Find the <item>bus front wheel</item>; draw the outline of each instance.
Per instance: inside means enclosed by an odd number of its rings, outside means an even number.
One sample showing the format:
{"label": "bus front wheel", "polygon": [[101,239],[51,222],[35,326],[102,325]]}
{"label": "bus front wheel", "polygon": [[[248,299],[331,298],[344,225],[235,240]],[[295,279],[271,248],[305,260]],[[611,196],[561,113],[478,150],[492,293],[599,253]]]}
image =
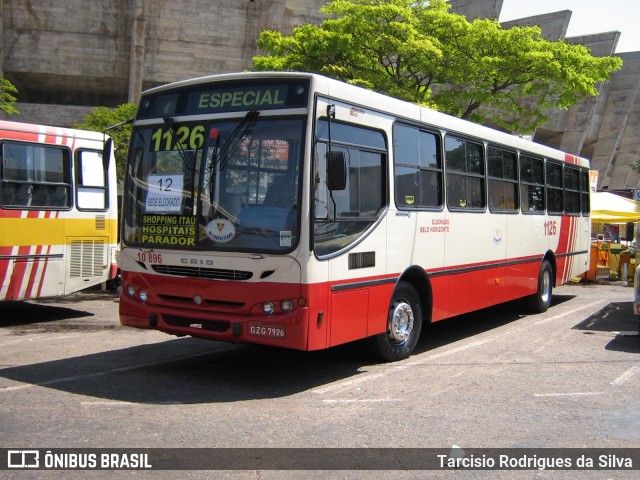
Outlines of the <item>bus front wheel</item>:
{"label": "bus front wheel", "polygon": [[375,357],[385,361],[397,361],[409,357],[413,351],[419,338],[422,324],[422,309],[418,295],[414,287],[406,282],[399,282],[394,292],[390,305],[386,332],[368,338],[369,349]]}
{"label": "bus front wheel", "polygon": [[537,290],[536,294],[533,295],[528,298],[528,303],[531,310],[536,313],[541,313],[546,312],[550,305],[552,300],[553,278],[553,270],[549,261],[546,260],[542,263],[538,279]]}

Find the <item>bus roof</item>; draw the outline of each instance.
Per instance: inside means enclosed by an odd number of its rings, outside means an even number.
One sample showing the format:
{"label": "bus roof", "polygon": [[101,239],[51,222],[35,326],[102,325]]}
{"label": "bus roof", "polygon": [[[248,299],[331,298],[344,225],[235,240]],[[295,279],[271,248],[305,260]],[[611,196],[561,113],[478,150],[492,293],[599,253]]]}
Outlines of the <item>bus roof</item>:
{"label": "bus roof", "polygon": [[105,138],[103,133],[93,131],[45,125],[41,125],[17,122],[0,120],[0,131],[10,131],[37,134],[49,136],[60,136],[78,138],[95,141],[103,142]]}
{"label": "bus roof", "polygon": [[301,72],[260,71],[217,74],[178,81],[147,90],[142,95],[157,93],[175,88],[181,88],[215,82],[241,80],[249,78],[261,79],[278,78],[303,78],[310,79],[316,92],[338,99],[344,99],[345,103],[351,103],[366,109],[391,114],[401,118],[429,125],[435,129],[443,129],[451,132],[479,138],[546,157],[562,160],[588,168],[590,160],[543,145],[530,140],[456,117],[425,107],[356,86],[318,74]]}

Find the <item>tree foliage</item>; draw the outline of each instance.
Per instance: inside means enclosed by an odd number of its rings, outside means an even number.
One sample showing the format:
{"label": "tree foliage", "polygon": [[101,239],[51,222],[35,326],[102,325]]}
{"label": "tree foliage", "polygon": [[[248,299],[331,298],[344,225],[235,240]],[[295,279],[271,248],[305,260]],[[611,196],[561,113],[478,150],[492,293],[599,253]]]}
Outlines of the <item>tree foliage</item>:
{"label": "tree foliage", "polygon": [[14,95],[18,93],[17,89],[10,81],[0,77],[0,111],[10,115],[15,115],[20,113],[18,109],[14,105],[17,99]]}
{"label": "tree foliage", "polygon": [[[126,121],[133,119],[136,109],[136,103],[125,103],[113,109],[103,106],[97,107],[86,117],[82,123],[75,125],[75,128],[103,132],[107,130],[108,128]],[[112,138],[115,152],[117,177],[123,180],[125,169],[127,149],[133,126],[129,123],[108,130],[107,134]]]}
{"label": "tree foliage", "polygon": [[471,23],[463,16],[448,12],[449,6],[445,0],[418,2],[414,0],[333,0],[320,10],[328,17],[318,26],[308,24],[295,28],[291,36],[268,30],[261,32],[257,45],[266,53],[253,59],[255,70],[295,70],[319,73],[399,98],[431,107],[462,118],[499,127],[512,132],[529,133],[547,120],[545,112],[555,108],[565,109],[589,95],[597,95],[597,83],[605,80],[623,64],[619,57],[593,57],[585,46],[543,39],[539,27],[516,27],[505,29],[495,20],[477,19]]}

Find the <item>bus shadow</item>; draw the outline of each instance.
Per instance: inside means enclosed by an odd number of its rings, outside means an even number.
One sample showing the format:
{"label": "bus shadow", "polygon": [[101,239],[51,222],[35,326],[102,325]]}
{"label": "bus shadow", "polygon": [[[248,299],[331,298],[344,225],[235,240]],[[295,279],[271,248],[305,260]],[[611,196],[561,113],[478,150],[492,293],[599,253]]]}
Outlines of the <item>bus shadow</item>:
{"label": "bus shadow", "polygon": [[72,305],[92,301],[118,302],[119,294],[116,290],[111,289],[103,290],[99,287],[93,287],[82,291],[63,296],[45,298],[29,301],[33,304],[44,305]]}
{"label": "bus shadow", "polygon": [[[498,328],[524,317],[532,315],[524,300],[513,301],[447,319],[428,325],[423,329],[420,340],[416,348],[416,353],[422,353],[482,333]],[[551,306],[553,308],[572,299],[575,295],[558,295],[554,294]]]}
{"label": "bus shadow", "polygon": [[605,332],[614,333],[615,337],[605,346],[605,350],[620,351],[634,353],[640,353],[640,338],[638,330],[638,318],[633,313],[633,302],[613,302],[606,305],[597,312],[587,318],[575,326],[574,329],[580,330],[587,334],[593,334],[597,332]]}
{"label": "bus shadow", "polygon": [[56,305],[46,304],[39,300],[38,303],[34,303],[19,301],[15,301],[0,302],[0,329],[4,328],[26,326],[41,324],[63,320],[74,319],[93,316],[96,314],[68,307],[61,307]]}
{"label": "bus shadow", "polygon": [[219,403],[284,397],[359,374],[358,369],[363,365],[361,356],[352,349],[342,347],[316,352],[303,352],[250,345],[236,345],[186,337],[156,343],[4,369],[0,370],[0,377],[27,384],[54,389],[83,396],[102,398],[116,401],[149,404],[182,404]]}
{"label": "bus shadow", "polygon": [[[74,394],[117,401],[147,404],[182,404],[221,403],[260,399],[281,398],[298,393],[311,391],[319,387],[347,379],[355,379],[375,364],[361,342],[313,352],[305,352],[252,345],[235,345],[187,337],[121,349],[4,369],[0,370],[0,376],[23,384],[55,389]],[[419,354],[504,325],[522,318],[524,309],[518,301],[439,322],[425,328],[415,354]],[[554,305],[572,298],[556,297]]]}

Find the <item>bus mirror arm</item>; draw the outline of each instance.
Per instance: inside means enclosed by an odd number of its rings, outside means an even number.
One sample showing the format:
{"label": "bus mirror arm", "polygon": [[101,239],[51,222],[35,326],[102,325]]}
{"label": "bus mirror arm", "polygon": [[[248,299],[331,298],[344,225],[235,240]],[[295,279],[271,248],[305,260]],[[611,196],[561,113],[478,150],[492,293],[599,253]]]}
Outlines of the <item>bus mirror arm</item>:
{"label": "bus mirror arm", "polygon": [[337,205],[333,196],[333,191],[338,190],[344,190],[346,187],[346,164],[344,152],[332,150],[332,137],[331,133],[332,121],[335,117],[335,104],[329,104],[326,109],[327,117],[328,138],[327,153],[327,183],[329,196],[333,205],[333,221],[337,220]]}
{"label": "bus mirror arm", "polygon": [[102,158],[105,172],[108,168],[112,152],[113,145],[113,141],[111,137],[107,138],[107,133],[109,130],[133,123],[134,119],[132,118],[107,127],[103,132],[103,136],[106,140],[103,140],[103,154]]}
{"label": "bus mirror arm", "polygon": [[113,143],[112,139],[108,138],[103,144],[102,160],[105,171],[107,172],[110,161],[112,151]]}

